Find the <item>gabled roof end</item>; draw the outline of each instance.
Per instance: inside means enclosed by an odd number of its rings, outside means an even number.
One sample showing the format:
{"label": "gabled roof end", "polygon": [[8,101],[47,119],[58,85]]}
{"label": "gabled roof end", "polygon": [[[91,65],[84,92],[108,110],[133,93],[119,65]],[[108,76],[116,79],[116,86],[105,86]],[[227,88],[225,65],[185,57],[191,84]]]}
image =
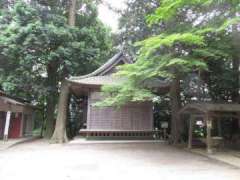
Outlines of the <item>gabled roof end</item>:
{"label": "gabled roof end", "polygon": [[130,59],[125,56],[124,55],[122,51],[120,52],[115,55],[104,64],[93,72],[89,74],[82,76],[78,76],[69,78],[70,82],[72,80],[77,80],[86,78],[96,76],[103,76],[105,75],[110,71],[117,65],[118,65],[122,60],[124,64],[129,64],[133,63]]}

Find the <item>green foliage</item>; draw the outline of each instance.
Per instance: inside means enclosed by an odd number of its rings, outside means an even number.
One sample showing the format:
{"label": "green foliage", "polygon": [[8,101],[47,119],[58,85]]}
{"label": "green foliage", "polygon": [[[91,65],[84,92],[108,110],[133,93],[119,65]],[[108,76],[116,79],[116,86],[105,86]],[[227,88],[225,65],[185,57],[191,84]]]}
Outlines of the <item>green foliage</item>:
{"label": "green foliage", "polygon": [[178,10],[185,6],[199,5],[204,4],[207,2],[209,2],[209,0],[164,0],[162,1],[161,2],[161,6],[160,6],[156,9],[155,13],[148,16],[148,23],[151,25],[158,22],[163,20],[165,21],[170,19],[177,15]]}
{"label": "green foliage", "polygon": [[163,34],[156,36],[151,37],[143,41],[136,43],[137,46],[141,46],[141,48],[139,51],[140,55],[139,58],[143,58],[146,59],[153,55],[158,51],[159,47],[163,48],[164,47],[172,47],[176,44],[179,43],[183,43],[186,45],[195,45],[202,46],[204,45],[204,41],[203,36],[199,35],[195,35],[190,33],[178,34],[180,33],[174,33],[176,34],[167,35]]}
{"label": "green foliage", "polygon": [[0,16],[0,21],[1,25],[0,30],[0,83],[6,91],[14,95],[21,96],[38,103],[42,104],[46,104],[46,100],[54,96],[55,102],[55,107],[59,86],[59,82],[70,75],[78,75],[85,74],[91,71],[101,64],[108,55],[112,44],[111,36],[109,30],[101,23],[97,17],[97,11],[96,6],[93,1],[84,0],[78,2],[79,13],[77,15],[76,27],[70,27],[67,22],[67,6],[66,2],[60,1],[48,1],[44,2],[32,1],[29,3],[17,0],[13,7],[5,10]]}
{"label": "green foliage", "polygon": [[110,93],[113,98],[106,98],[106,100],[104,101],[98,102],[94,104],[97,106],[110,106],[114,105],[118,107],[122,106],[123,105],[127,102],[138,102],[144,100],[149,101],[154,97],[151,91],[135,86],[134,87],[132,83],[124,83],[124,86],[105,86],[102,88],[103,92],[108,92],[105,94],[103,93],[103,96],[106,95],[109,96]]}
{"label": "green foliage", "polygon": [[[123,99],[119,104],[117,97],[127,96],[131,98],[125,98],[125,103],[131,101],[142,101],[146,100],[145,90],[149,98],[154,97],[155,92],[153,88],[146,86],[147,82],[152,81],[156,78],[159,79],[166,78],[171,80],[176,77],[183,79],[189,72],[198,71],[200,70],[206,72],[209,70],[209,60],[216,60],[225,62],[232,58],[233,52],[230,48],[240,48],[233,45],[232,37],[233,33],[232,29],[239,23],[239,17],[237,14],[239,6],[239,1],[227,1],[197,0],[163,0],[157,8],[155,12],[147,16],[147,21],[150,27],[154,28],[155,23],[163,26],[159,35],[153,35],[134,44],[139,48],[137,55],[137,60],[134,64],[128,65],[123,65],[117,75],[126,77],[128,82],[119,87],[103,88],[105,94],[114,90],[114,95],[108,94],[111,97],[106,99],[109,105],[114,105],[123,104]],[[214,88],[210,88],[212,91]]]}
{"label": "green foliage", "polygon": [[148,23],[151,25],[159,22],[160,21],[168,21],[175,17],[179,15],[179,12],[189,10],[187,9],[195,10],[199,10],[203,12],[207,12],[207,11],[211,13],[218,8],[222,6],[230,6],[230,8],[229,12],[236,12],[238,11],[240,7],[239,2],[238,0],[232,0],[228,1],[222,0],[162,0],[161,2],[161,6],[160,6],[156,9],[155,13],[148,16]]}

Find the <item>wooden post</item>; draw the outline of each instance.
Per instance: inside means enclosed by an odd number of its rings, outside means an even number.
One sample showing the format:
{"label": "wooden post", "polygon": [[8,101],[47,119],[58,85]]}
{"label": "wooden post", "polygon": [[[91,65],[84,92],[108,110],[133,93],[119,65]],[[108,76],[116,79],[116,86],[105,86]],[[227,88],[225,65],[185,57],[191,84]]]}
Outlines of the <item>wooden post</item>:
{"label": "wooden post", "polygon": [[20,137],[23,137],[24,136],[24,132],[23,127],[24,129],[24,113],[21,113],[21,120],[20,133]]}
{"label": "wooden post", "polygon": [[238,121],[238,127],[240,130],[240,113],[237,113]]}
{"label": "wooden post", "polygon": [[212,124],[212,120],[209,116],[208,114],[206,118],[207,130],[207,141],[206,139],[207,145],[207,153],[211,154],[212,153],[212,149],[211,144],[212,143],[211,140],[212,142],[211,138],[211,134]]}
{"label": "wooden post", "polygon": [[218,136],[221,137],[222,137],[222,130],[221,123],[221,119],[219,119],[217,120],[218,132]]}
{"label": "wooden post", "polygon": [[163,128],[163,136],[164,140],[167,140],[167,129],[165,128]]}
{"label": "wooden post", "polygon": [[194,116],[190,115],[189,124],[189,132],[188,136],[189,134],[188,143],[188,148],[191,149],[192,148],[192,144],[193,130],[193,126],[194,120],[193,122],[193,117]]}
{"label": "wooden post", "polygon": [[90,125],[91,119],[90,120],[91,116],[90,118],[91,112],[91,107],[92,109],[91,104],[91,94],[89,91],[88,95],[87,99],[88,97],[87,102],[87,129],[90,129],[91,127],[91,123]]}
{"label": "wooden post", "polygon": [[35,126],[36,121],[35,123],[36,116],[36,112],[34,111],[33,110],[31,117],[31,136],[33,135],[33,131]]}
{"label": "wooden post", "polygon": [[8,111],[6,117],[6,119],[4,131],[4,141],[7,141],[8,140],[8,136],[10,123],[11,115],[11,111]]}

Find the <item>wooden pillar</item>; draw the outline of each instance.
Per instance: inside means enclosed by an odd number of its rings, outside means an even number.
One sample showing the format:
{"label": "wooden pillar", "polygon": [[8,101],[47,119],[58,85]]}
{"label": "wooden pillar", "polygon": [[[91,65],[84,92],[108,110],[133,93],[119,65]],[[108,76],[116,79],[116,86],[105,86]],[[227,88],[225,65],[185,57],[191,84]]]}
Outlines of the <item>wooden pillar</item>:
{"label": "wooden pillar", "polygon": [[221,137],[222,137],[222,132],[221,119],[219,119],[217,120],[218,132],[218,136]]}
{"label": "wooden pillar", "polygon": [[167,128],[163,128],[163,136],[164,140],[167,140]]}
{"label": "wooden pillar", "polygon": [[211,147],[212,143],[211,135],[212,123],[212,118],[209,117],[209,115],[206,116],[207,131],[207,140],[206,138],[207,146],[207,153],[211,154],[212,152],[212,145]]}
{"label": "wooden pillar", "polygon": [[88,97],[87,102],[87,122],[86,120],[87,124],[87,129],[91,129],[92,128],[91,125],[91,107],[92,109],[91,104],[91,93],[89,90],[88,95],[87,99]]}
{"label": "wooden pillar", "polygon": [[31,137],[33,135],[33,131],[35,126],[36,112],[34,111],[33,111],[31,117]]}
{"label": "wooden pillar", "polygon": [[8,111],[6,117],[6,119],[4,131],[4,141],[7,141],[8,140],[8,136],[10,123],[11,115],[11,111]]}
{"label": "wooden pillar", "polygon": [[190,115],[189,124],[189,130],[188,134],[189,132],[188,137],[189,135],[188,140],[188,148],[191,149],[192,147],[192,141],[193,137],[192,139],[193,135],[193,128],[194,120],[192,115]]}
{"label": "wooden pillar", "polygon": [[237,113],[238,119],[238,127],[240,130],[240,113],[239,112]]}
{"label": "wooden pillar", "polygon": [[24,132],[23,127],[24,129],[24,113],[21,113],[21,120],[20,133],[20,137],[23,137],[24,136]]}

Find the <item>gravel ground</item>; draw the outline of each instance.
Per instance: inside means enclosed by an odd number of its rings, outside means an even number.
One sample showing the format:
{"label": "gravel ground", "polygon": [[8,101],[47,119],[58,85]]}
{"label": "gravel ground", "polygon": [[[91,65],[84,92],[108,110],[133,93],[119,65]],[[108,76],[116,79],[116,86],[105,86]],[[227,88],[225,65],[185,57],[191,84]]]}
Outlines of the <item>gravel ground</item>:
{"label": "gravel ground", "polygon": [[49,144],[43,140],[40,140],[20,145],[8,150],[0,151],[0,180],[88,180],[129,180],[142,179],[149,180],[151,179],[176,180],[240,180],[240,169],[236,168],[232,166],[197,155],[160,143],[152,143],[94,144],[71,144],[61,145]]}

